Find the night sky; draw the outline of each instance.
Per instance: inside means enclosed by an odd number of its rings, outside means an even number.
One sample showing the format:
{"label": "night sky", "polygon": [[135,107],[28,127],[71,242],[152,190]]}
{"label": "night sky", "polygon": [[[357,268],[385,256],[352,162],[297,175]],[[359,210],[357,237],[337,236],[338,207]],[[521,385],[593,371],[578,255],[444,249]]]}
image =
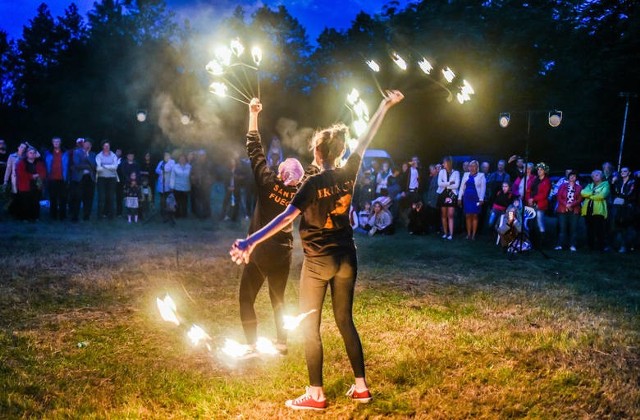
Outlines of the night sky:
{"label": "night sky", "polygon": [[[380,12],[387,0],[285,0],[281,1],[229,0],[166,0],[167,5],[176,12],[178,22],[182,22],[185,18],[189,18],[194,26],[204,26],[227,14],[237,6],[242,4],[249,13],[263,5],[274,7],[281,4],[285,5],[291,14],[306,28],[309,40],[313,43],[322,30],[326,27],[345,29],[350,27],[352,21],[359,11],[363,10],[371,15]],[[37,7],[44,0],[0,0],[0,29],[5,30],[11,38],[20,38],[22,31],[23,25],[27,24],[29,20],[35,16]],[[54,18],[63,14],[64,10],[72,1],[66,0],[49,0],[45,2],[49,7]],[[87,11],[91,9],[95,0],[75,0],[84,17]],[[410,1],[400,0],[400,4],[403,8]]]}

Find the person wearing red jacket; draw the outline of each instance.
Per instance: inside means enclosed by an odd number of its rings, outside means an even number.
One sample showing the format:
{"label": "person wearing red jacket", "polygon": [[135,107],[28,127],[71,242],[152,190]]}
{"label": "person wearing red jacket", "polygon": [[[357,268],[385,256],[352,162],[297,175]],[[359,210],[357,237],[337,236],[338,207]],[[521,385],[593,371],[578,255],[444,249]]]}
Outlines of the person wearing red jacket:
{"label": "person wearing red jacket", "polygon": [[46,169],[44,164],[41,160],[36,160],[37,155],[37,151],[34,147],[29,147],[24,158],[19,161],[16,167],[17,183],[18,219],[35,222],[40,217],[40,207],[39,203],[41,195],[43,183],[46,179]]}
{"label": "person wearing red jacket", "polygon": [[549,206],[549,202],[548,197],[551,190],[551,182],[548,176],[549,170],[549,166],[543,162],[536,164],[536,170],[537,176],[534,177],[530,188],[530,193],[527,194],[527,205],[536,209],[536,216],[538,231],[540,235],[539,244],[542,244],[545,233],[545,213]]}
{"label": "person wearing red jacket", "polygon": [[556,213],[558,218],[559,230],[558,242],[554,250],[562,250],[566,245],[568,233],[570,231],[569,242],[569,247],[572,252],[576,252],[577,223],[580,217],[582,197],[581,192],[582,188],[577,181],[577,172],[571,171],[567,177],[567,181],[562,184],[558,190],[557,195],[557,202]]}

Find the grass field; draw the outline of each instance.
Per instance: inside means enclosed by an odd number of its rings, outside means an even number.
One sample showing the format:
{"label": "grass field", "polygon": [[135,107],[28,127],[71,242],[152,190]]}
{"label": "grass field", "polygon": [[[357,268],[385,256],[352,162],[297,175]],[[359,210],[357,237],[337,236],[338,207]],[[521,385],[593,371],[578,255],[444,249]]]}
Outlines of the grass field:
{"label": "grass field", "polygon": [[[354,405],[344,394],[354,379],[331,313],[329,296],[323,315],[323,337],[325,345],[325,384],[330,405],[325,414],[328,418],[640,418],[640,265],[636,254],[555,253],[547,261],[539,253],[509,261],[489,240],[442,242],[434,237],[414,237],[401,233],[389,238],[358,238],[360,269],[354,314],[364,345],[368,377],[375,400],[369,405]],[[169,292],[186,318],[204,327],[218,347],[226,337],[242,341],[237,299],[240,270],[226,255],[233,238],[243,236],[247,226],[221,226],[188,220],[174,228],[158,223],[128,227],[124,222],[81,225],[0,223],[0,418],[292,418],[316,416],[287,411],[283,402],[304,392],[307,376],[300,334],[291,333],[289,356],[249,360],[232,366],[215,354],[188,345],[183,331],[159,319],[154,299]],[[257,302],[260,335],[274,337],[273,319],[265,288]],[[301,257],[298,244],[286,299],[291,313],[295,313]]]}

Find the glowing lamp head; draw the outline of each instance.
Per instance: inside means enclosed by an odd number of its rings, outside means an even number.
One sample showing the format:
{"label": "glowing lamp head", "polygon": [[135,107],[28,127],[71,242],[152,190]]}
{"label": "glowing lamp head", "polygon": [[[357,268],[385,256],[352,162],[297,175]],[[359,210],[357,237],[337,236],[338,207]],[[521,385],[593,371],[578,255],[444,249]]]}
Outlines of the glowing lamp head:
{"label": "glowing lamp head", "polygon": [[252,48],[251,52],[252,58],[256,66],[260,66],[260,64],[262,60],[262,52],[260,48],[256,46]]}
{"label": "glowing lamp head", "polygon": [[136,118],[138,122],[145,122],[147,118],[147,114],[146,110],[138,110],[136,113]]}
{"label": "glowing lamp head", "polygon": [[180,119],[180,120],[183,125],[187,125],[191,122],[191,118],[189,114],[183,114]]}
{"label": "glowing lamp head", "polygon": [[550,126],[555,128],[557,127],[561,124],[562,118],[562,111],[558,111],[556,110],[549,113],[549,117],[548,121]]}
{"label": "glowing lamp head", "polygon": [[451,83],[455,77],[455,73],[448,67],[446,67],[446,68],[442,70],[443,75],[445,79],[448,83]]}
{"label": "glowing lamp head", "polygon": [[366,63],[369,68],[376,73],[380,71],[380,67],[379,67],[378,63],[373,60],[368,60]]}
{"label": "glowing lamp head", "polygon": [[418,62],[418,64],[420,68],[425,74],[429,75],[433,69],[433,67],[431,63],[425,58],[422,58],[422,60]]}
{"label": "glowing lamp head", "polygon": [[230,48],[232,52],[236,57],[240,57],[243,53],[245,49],[243,45],[241,43],[239,39],[240,38],[236,38],[230,42]]}
{"label": "glowing lamp head", "polygon": [[499,123],[500,127],[504,128],[508,127],[508,126],[510,122],[510,114],[508,113],[501,113],[499,117]]}
{"label": "glowing lamp head", "polygon": [[200,327],[194,324],[187,333],[187,335],[190,341],[194,346],[198,346],[201,342],[205,342],[210,339],[207,333]]}
{"label": "glowing lamp head", "polygon": [[359,97],[359,92],[357,89],[353,88],[349,94],[347,96],[347,102],[348,104],[353,106],[358,101]]}
{"label": "glowing lamp head", "polygon": [[205,67],[206,71],[215,76],[220,76],[224,74],[224,69],[222,65],[216,60],[211,60]]}
{"label": "glowing lamp head", "polygon": [[394,62],[400,69],[404,71],[407,70],[407,64],[405,60],[396,52],[391,52],[391,57]]}
{"label": "glowing lamp head", "polygon": [[169,295],[167,294],[164,299],[157,298],[156,303],[157,303],[157,307],[163,320],[169,322],[179,326],[180,322],[177,317],[176,311],[177,309],[175,303]]}
{"label": "glowing lamp head", "polygon": [[214,94],[221,97],[225,97],[227,93],[228,88],[227,87],[224,83],[218,82],[213,82],[209,87],[209,91]]}

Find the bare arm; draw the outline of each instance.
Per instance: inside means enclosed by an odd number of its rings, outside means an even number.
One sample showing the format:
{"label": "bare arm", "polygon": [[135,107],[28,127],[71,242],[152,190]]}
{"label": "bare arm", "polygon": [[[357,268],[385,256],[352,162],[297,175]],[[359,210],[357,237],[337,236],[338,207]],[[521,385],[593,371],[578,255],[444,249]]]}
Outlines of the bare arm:
{"label": "bare arm", "polygon": [[396,90],[390,91],[386,91],[386,95],[381,102],[378,108],[370,120],[365,132],[358,138],[358,144],[353,152],[361,156],[362,156],[370,144],[373,138],[377,132],[388,110],[393,106],[403,100],[404,96],[400,91]]}
{"label": "bare arm", "polygon": [[253,98],[249,105],[249,118],[248,131],[258,131],[258,115],[262,109],[262,105],[258,98]]}
{"label": "bare arm", "polygon": [[233,261],[239,264],[248,262],[250,254],[254,250],[256,245],[270,238],[292,222],[300,214],[300,210],[289,204],[286,209],[265,226],[259,230],[250,235],[244,240],[239,239],[235,241],[230,252]]}

